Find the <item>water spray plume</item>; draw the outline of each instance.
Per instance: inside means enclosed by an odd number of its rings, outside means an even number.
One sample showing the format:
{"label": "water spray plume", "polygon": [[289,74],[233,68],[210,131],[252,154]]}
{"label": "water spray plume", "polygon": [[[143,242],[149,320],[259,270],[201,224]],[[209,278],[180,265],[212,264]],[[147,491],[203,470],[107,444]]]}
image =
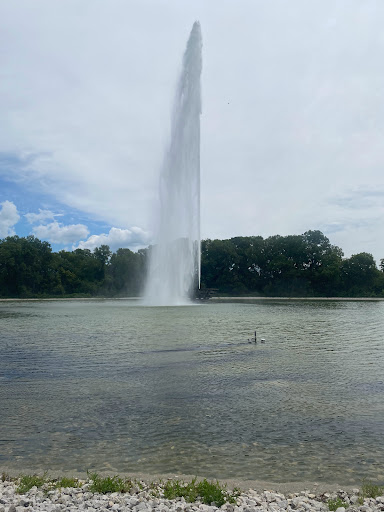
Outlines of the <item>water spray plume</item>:
{"label": "water spray plume", "polygon": [[160,208],[155,243],[151,250],[147,285],[145,295],[145,303],[152,305],[174,305],[187,304],[196,288],[200,286],[201,259],[200,252],[200,136],[201,90],[200,80],[202,67],[202,44],[200,24],[195,22],[190,33],[183,59],[183,65],[176,90],[171,121],[171,139],[165,156],[160,179]]}

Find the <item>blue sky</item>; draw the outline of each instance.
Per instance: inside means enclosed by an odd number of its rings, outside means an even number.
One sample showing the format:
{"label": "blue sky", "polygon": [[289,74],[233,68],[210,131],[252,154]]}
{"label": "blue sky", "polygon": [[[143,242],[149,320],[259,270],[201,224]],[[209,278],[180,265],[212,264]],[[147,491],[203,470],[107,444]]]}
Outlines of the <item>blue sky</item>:
{"label": "blue sky", "polygon": [[[52,242],[51,244],[54,250],[59,250],[63,248],[71,250],[73,245],[79,241],[78,234],[83,234],[86,239],[89,233],[100,234],[109,230],[112,226],[102,222],[97,222],[82,212],[59,202],[47,194],[41,193],[36,187],[26,188],[24,184],[17,183],[3,177],[0,181],[0,187],[2,191],[2,198],[7,198],[6,201],[13,203],[16,207],[19,218],[15,224],[9,226],[9,233],[2,232],[4,237],[7,234],[16,234],[19,236],[27,236],[31,234],[36,234],[36,230],[41,226],[47,226],[53,223],[57,223],[61,226],[78,226],[72,230],[73,236],[69,233],[63,233],[61,238],[63,243]],[[49,236],[41,238],[52,238]],[[80,229],[79,226],[85,226]]]}
{"label": "blue sky", "polygon": [[185,44],[193,22],[200,19],[203,36],[203,109],[201,121],[202,238],[228,238],[232,236],[299,234],[311,229],[320,229],[349,256],[364,251],[372,253],[377,260],[384,257],[384,153],[382,149],[384,130],[384,76],[382,72],[384,4],[381,0],[272,1],[258,0],[181,2],[177,0],[115,0],[112,5],[104,0],[66,0],[18,0],[0,3],[0,167],[0,237],[15,233],[21,236],[33,233],[49,241],[55,249],[96,246],[107,242],[115,251],[120,245],[135,250],[152,242],[159,175],[169,135],[171,105]]}
{"label": "blue sky", "polygon": [[29,165],[33,163],[33,158],[23,158],[9,154],[0,154],[0,188],[1,192],[0,203],[0,237],[16,234],[22,236],[34,235],[41,239],[48,240],[55,251],[63,249],[70,250],[77,247],[93,249],[93,248],[107,242],[114,250],[122,246],[128,246],[134,250],[147,245],[149,238],[145,232],[117,228],[105,222],[96,220],[93,216],[76,208],[72,208],[49,193],[49,187],[42,186],[39,181],[31,180],[24,175]]}

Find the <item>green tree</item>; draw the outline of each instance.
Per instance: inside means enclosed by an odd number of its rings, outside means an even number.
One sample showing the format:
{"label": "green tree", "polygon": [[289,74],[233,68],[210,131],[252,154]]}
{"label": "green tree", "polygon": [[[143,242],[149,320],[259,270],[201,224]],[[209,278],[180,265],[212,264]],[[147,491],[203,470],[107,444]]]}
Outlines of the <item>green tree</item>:
{"label": "green tree", "polygon": [[264,291],[267,295],[296,296],[300,295],[304,296],[311,295],[312,292],[306,271],[306,264],[307,258],[305,241],[303,235],[292,235],[284,237],[276,235],[265,240],[265,249],[266,261],[264,271],[264,278],[265,282]]}
{"label": "green tree", "polygon": [[235,247],[230,240],[208,240],[203,241],[201,247],[201,261],[202,283],[203,287],[210,288],[216,288],[223,292],[242,291],[244,288],[239,278],[238,267],[240,259]]}
{"label": "green tree", "polygon": [[371,296],[373,293],[373,286],[380,273],[376,266],[375,260],[371,254],[363,252],[352,256],[344,261],[342,265],[342,274],[343,286],[345,294],[351,296]]}
{"label": "green tree", "polygon": [[51,267],[52,257],[51,245],[47,242],[43,242],[33,236],[29,236],[25,238],[21,238],[17,236],[12,236],[0,241],[0,293],[2,296],[17,297],[27,297],[41,294],[48,293],[54,283],[55,277]]}
{"label": "green tree", "polygon": [[319,231],[309,231],[304,233],[303,237],[305,245],[305,249],[306,255],[304,265],[308,274],[310,285],[315,295],[329,296],[333,296],[339,293],[341,284],[341,280],[340,275],[343,253],[339,247],[332,245],[327,237]]}
{"label": "green tree", "polygon": [[261,236],[251,236],[249,237],[235,237],[230,239],[230,242],[234,245],[237,254],[239,258],[236,271],[238,280],[244,291],[260,294],[264,283],[262,275],[262,270],[265,266],[264,241]]}
{"label": "green tree", "polygon": [[103,281],[105,277],[106,269],[109,263],[112,253],[109,246],[107,245],[101,245],[100,247],[96,247],[93,252],[93,254],[99,265],[98,281]]}
{"label": "green tree", "polygon": [[64,250],[59,252],[55,262],[57,271],[60,277],[60,281],[65,294],[83,294],[94,295],[98,293],[103,283],[100,273],[100,263],[89,249],[76,249],[75,251],[69,252]]}
{"label": "green tree", "polygon": [[124,296],[138,296],[142,291],[143,285],[145,278],[146,260],[147,250],[139,250],[136,254],[127,248],[120,248],[112,255],[108,269],[108,273],[107,277],[109,294]]}

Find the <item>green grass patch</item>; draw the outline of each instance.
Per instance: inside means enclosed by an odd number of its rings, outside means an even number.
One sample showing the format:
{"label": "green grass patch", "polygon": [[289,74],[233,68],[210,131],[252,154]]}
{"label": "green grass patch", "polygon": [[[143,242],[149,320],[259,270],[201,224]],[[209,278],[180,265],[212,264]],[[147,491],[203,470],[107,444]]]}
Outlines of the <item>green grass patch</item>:
{"label": "green grass patch", "polygon": [[240,492],[237,488],[231,493],[227,490],[225,486],[221,486],[218,481],[214,482],[205,479],[197,483],[196,478],[188,483],[178,480],[168,481],[164,486],[164,497],[167,499],[174,499],[178,497],[183,497],[188,502],[194,502],[200,499],[202,503],[209,505],[213,502],[215,503],[217,507],[221,507],[224,503],[235,503]]}
{"label": "green grass patch", "polygon": [[54,483],[54,487],[58,489],[61,488],[78,488],[82,486],[83,485],[77,478],[63,477],[62,477]]}
{"label": "green grass patch", "polygon": [[175,480],[171,481],[167,481],[164,487],[164,497],[167,499],[174,499],[178,497],[183,497],[186,501],[191,502],[195,501],[197,497],[197,491],[195,487],[195,479],[190,483],[186,483],[179,480]]}
{"label": "green grass patch", "polygon": [[384,495],[384,486],[381,486],[373,483],[366,480],[364,480],[359,495],[358,503],[361,505],[364,503],[364,499],[367,498],[371,498],[375,499],[376,497]]}
{"label": "green grass patch", "polygon": [[129,492],[133,485],[132,481],[129,479],[123,479],[118,476],[109,477],[102,477],[95,473],[89,474],[89,479],[93,481],[90,485],[89,490],[92,492],[102,493],[103,494],[115,492],[120,492],[122,493]]}
{"label": "green grass patch", "polygon": [[349,504],[345,502],[340,498],[335,498],[337,499],[332,499],[328,500],[327,504],[330,511],[334,512],[335,511],[340,507],[348,508]]}
{"label": "green grass patch", "polygon": [[38,487],[42,487],[44,484],[48,482],[47,477],[47,473],[44,473],[43,476],[36,475],[21,475],[19,484],[15,491],[19,494],[24,494],[30,490],[34,486]]}
{"label": "green grass patch", "polygon": [[[214,502],[218,508],[227,503],[236,503],[236,499],[240,494],[240,489],[234,489],[231,493],[222,485],[217,481],[209,481],[205,479],[198,482],[196,478],[190,482],[186,482],[179,480],[170,480],[166,482],[154,482],[148,487],[152,489],[152,493],[160,497],[163,493],[165,498],[171,500],[182,496],[188,502],[195,502],[199,500],[203,503],[209,505]],[[119,475],[103,477],[96,473],[88,473],[90,492],[104,494],[117,492],[119,493],[136,492],[144,487],[141,483],[135,480],[121,478]],[[78,488],[83,485],[77,478],[65,477],[54,479],[48,478],[47,473],[41,476],[37,475],[21,475],[18,479],[18,485],[16,492],[20,494],[27,493],[32,487],[42,488],[47,494],[49,490],[64,488]],[[1,478],[5,480],[9,476],[4,474]]]}
{"label": "green grass patch", "polygon": [[377,485],[365,480],[364,479],[361,490],[361,494],[368,498],[375,498],[384,494],[384,486]]}

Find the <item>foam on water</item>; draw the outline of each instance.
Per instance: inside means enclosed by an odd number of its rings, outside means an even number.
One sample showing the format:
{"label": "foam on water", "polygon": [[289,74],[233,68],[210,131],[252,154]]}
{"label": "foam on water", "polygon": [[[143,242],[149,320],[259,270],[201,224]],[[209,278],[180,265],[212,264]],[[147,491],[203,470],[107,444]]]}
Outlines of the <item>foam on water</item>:
{"label": "foam on water", "polygon": [[200,281],[200,134],[201,90],[200,79],[202,67],[202,42],[199,22],[195,22],[192,29],[183,58],[183,64],[175,95],[171,124],[171,139],[163,164],[160,181],[160,208],[155,243],[151,250],[148,278],[145,294],[145,303],[151,305],[180,305],[189,303],[190,298]]}

